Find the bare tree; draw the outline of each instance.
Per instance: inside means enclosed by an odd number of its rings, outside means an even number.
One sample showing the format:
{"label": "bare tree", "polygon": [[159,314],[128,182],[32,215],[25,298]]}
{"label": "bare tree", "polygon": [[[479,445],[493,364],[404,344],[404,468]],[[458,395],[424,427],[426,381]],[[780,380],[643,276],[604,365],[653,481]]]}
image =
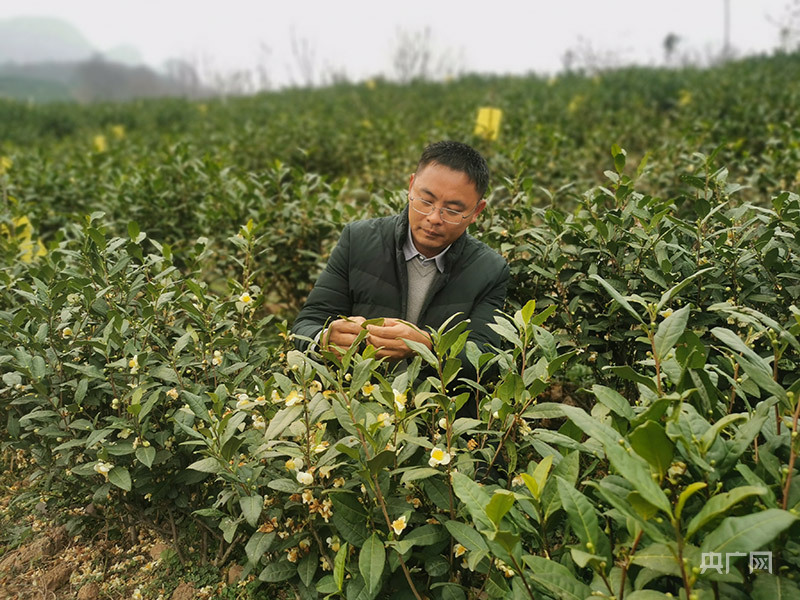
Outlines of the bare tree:
{"label": "bare tree", "polygon": [[272,53],[272,49],[266,43],[262,42],[259,45],[259,50],[257,63],[255,68],[257,83],[257,88],[260,90],[268,90],[272,89],[272,80],[268,64]]}
{"label": "bare tree", "polygon": [[777,17],[770,15],[766,17],[770,22],[778,28],[779,41],[781,50],[785,52],[792,52],[800,49],[800,0],[792,0],[785,5],[783,10],[783,14]]}
{"label": "bare tree", "polygon": [[291,65],[287,65],[287,69],[289,78],[293,85],[300,85],[306,87],[311,87],[315,84],[317,67],[316,62],[316,48],[311,44],[307,38],[298,38],[293,27],[291,33],[291,49],[294,65],[294,70]]}
{"label": "bare tree", "polygon": [[391,52],[391,63],[394,77],[401,83],[407,83],[414,80],[429,80],[458,75],[463,72],[464,56],[462,47],[458,53],[449,48],[435,50],[432,35],[430,28],[426,26],[423,30],[411,31],[397,28]]}
{"label": "bare tree", "polygon": [[202,87],[198,73],[192,64],[185,60],[179,59],[169,59],[164,64],[164,68],[166,75],[170,81],[174,83],[181,93],[190,98],[195,98],[201,95],[201,91]]}
{"label": "bare tree", "polygon": [[561,60],[563,69],[567,72],[576,72],[591,75],[622,66],[623,62],[618,50],[599,50],[594,47],[589,39],[579,36],[575,45],[567,49],[562,55]]}
{"label": "bare tree", "polygon": [[431,37],[430,27],[426,27],[423,31],[408,31],[400,28],[396,29],[394,48],[392,52],[392,68],[397,79],[402,83],[406,83],[416,79],[425,80],[429,78],[429,68],[432,56]]}

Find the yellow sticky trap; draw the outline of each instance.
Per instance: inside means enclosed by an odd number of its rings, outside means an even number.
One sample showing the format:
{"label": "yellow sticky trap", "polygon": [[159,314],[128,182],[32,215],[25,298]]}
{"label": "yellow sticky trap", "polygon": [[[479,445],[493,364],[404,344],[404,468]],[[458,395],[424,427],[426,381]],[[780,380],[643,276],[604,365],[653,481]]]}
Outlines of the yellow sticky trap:
{"label": "yellow sticky trap", "polygon": [[93,145],[97,153],[101,153],[106,152],[108,146],[106,138],[104,135],[98,135],[93,138]]}
{"label": "yellow sticky trap", "polygon": [[115,125],[111,127],[112,133],[116,139],[120,140],[125,138],[125,127],[122,125]]}
{"label": "yellow sticky trap", "polygon": [[8,171],[11,167],[13,163],[9,157],[4,156],[0,156],[0,175],[2,175]]}
{"label": "yellow sticky trap", "polygon": [[502,109],[487,107],[480,107],[478,113],[474,134],[487,140],[495,140],[499,137],[500,124],[502,116]]}
{"label": "yellow sticky trap", "polygon": [[[14,218],[15,240],[21,253],[20,257],[23,262],[30,263],[34,257],[42,256],[46,254],[46,250],[41,241],[32,239],[32,228],[29,219],[23,215],[23,217]],[[0,234],[10,237],[8,229],[5,225],[0,225]]]}

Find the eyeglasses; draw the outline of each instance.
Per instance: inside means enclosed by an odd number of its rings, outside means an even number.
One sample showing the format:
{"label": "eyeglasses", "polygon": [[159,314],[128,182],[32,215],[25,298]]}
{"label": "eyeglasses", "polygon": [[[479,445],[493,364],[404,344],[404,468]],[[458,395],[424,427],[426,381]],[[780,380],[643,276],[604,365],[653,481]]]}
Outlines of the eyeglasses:
{"label": "eyeglasses", "polygon": [[[454,209],[442,207],[438,209],[440,217],[445,223],[452,224],[461,224],[466,219],[470,217],[477,207],[477,206],[465,214]],[[431,215],[437,208],[432,202],[419,198],[414,198],[409,195],[409,199],[411,208],[422,215]]]}

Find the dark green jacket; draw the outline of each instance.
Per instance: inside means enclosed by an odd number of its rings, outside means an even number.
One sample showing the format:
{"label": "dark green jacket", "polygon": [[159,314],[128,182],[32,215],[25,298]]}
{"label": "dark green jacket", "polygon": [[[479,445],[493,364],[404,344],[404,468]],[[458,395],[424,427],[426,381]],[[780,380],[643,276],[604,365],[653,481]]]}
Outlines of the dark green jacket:
{"label": "dark green jacket", "polygon": [[[408,231],[408,206],[402,213],[393,216],[354,222],[345,227],[324,271],[320,276],[293,325],[292,333],[314,339],[327,322],[345,316],[405,318],[408,292],[407,268],[403,248]],[[451,323],[470,318],[470,339],[482,347],[486,342],[499,347],[499,336],[487,326],[493,319],[496,310],[503,308],[509,276],[508,264],[500,255],[465,232],[445,253],[445,270],[437,276],[423,305],[417,325],[424,330],[429,326],[437,328],[452,315],[460,313]],[[298,347],[305,350],[307,342],[298,341]]]}

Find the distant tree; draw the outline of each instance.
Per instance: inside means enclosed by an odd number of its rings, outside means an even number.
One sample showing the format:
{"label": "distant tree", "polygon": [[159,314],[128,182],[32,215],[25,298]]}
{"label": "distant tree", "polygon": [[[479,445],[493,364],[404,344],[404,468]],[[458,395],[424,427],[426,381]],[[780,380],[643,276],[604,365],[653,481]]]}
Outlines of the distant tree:
{"label": "distant tree", "polygon": [[457,53],[450,48],[435,50],[430,27],[426,27],[422,30],[413,31],[397,28],[391,51],[391,65],[394,78],[400,82],[405,83],[415,80],[430,80],[459,75],[463,70],[463,49]]}
{"label": "distant tree", "polygon": [[300,38],[299,39],[293,27],[290,34],[291,51],[293,60],[293,65],[287,65],[287,70],[289,78],[293,85],[299,85],[305,87],[313,87],[316,82],[317,62],[316,53],[316,49],[306,37]]}
{"label": "distant tree", "polygon": [[74,72],[72,84],[76,98],[80,101],[86,102],[102,100],[107,101],[127,100],[132,98],[162,96],[167,94],[169,90],[164,80],[153,71],[145,67],[132,68],[121,64],[105,61],[101,56],[97,55],[91,59],[78,64]]}
{"label": "distant tree", "polygon": [[262,91],[272,89],[273,84],[269,66],[269,62],[272,54],[272,50],[270,46],[263,42],[262,41],[259,45],[258,57],[255,69],[255,76],[257,83],[257,89]]}
{"label": "distant tree", "polygon": [[174,85],[177,89],[177,93],[181,95],[185,95],[190,98],[195,98],[201,95],[202,86],[199,75],[195,67],[189,61],[178,59],[169,59],[164,64],[164,68],[166,76]]}
{"label": "distant tree", "polygon": [[409,31],[397,28],[394,46],[392,54],[392,67],[396,78],[403,84],[416,79],[424,80],[429,78],[429,67],[432,55],[431,38],[431,32],[429,26],[421,31]]}
{"label": "distant tree", "polygon": [[614,49],[600,50],[594,47],[589,39],[579,36],[576,43],[565,51],[561,57],[562,67],[565,72],[575,72],[591,75],[622,66],[623,61],[619,51]]}
{"label": "distant tree", "polygon": [[663,39],[664,57],[665,64],[669,65],[673,63],[678,45],[682,38],[676,34],[671,32]]}
{"label": "distant tree", "polygon": [[777,17],[769,15],[768,19],[772,24],[778,27],[779,42],[781,50],[785,52],[793,52],[800,49],[800,0],[793,0],[784,5],[783,14]]}

